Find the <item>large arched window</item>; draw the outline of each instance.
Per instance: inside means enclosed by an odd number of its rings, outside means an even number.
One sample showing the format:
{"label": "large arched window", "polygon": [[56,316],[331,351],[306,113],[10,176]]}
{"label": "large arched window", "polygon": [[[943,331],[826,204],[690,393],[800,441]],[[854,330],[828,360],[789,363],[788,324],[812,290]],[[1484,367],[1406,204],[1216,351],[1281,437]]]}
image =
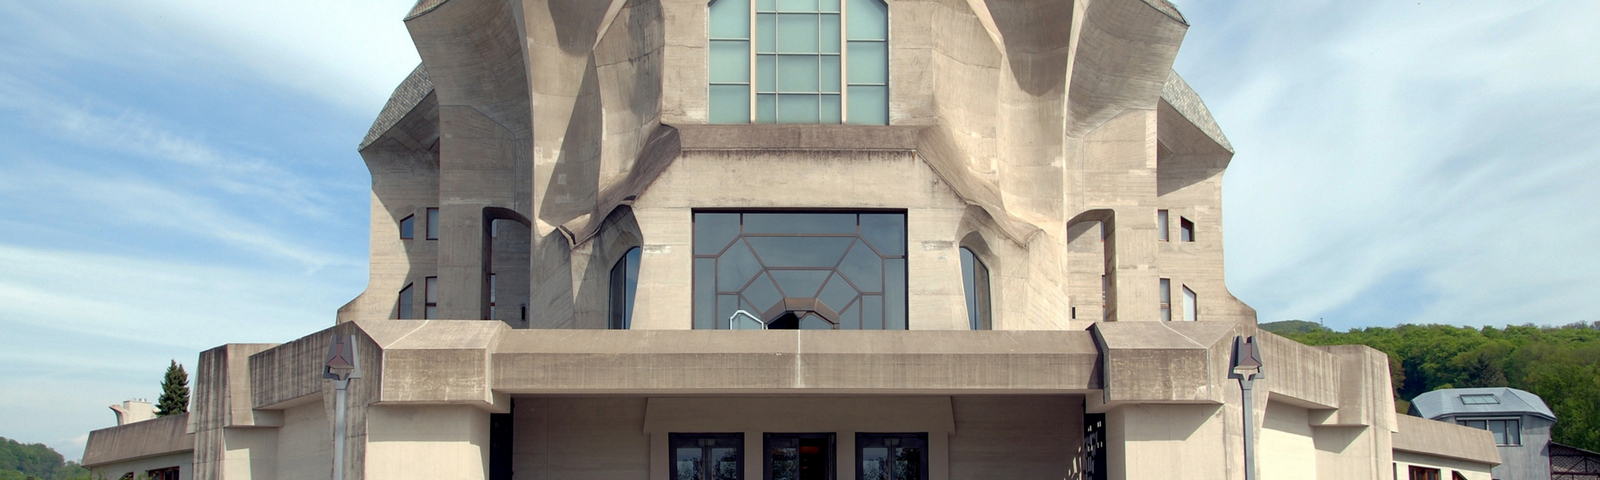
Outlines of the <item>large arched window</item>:
{"label": "large arched window", "polygon": [[990,298],[990,285],[989,270],[975,254],[965,246],[959,249],[962,269],[965,297],[970,327],[974,330],[992,330],[992,312]]}
{"label": "large arched window", "polygon": [[710,123],[753,123],[827,124],[888,124],[888,6],[881,0],[754,0],[714,0],[709,7]]}
{"label": "large arched window", "polygon": [[610,293],[608,319],[608,329],[631,329],[632,313],[634,309],[639,270],[640,248],[632,247],[616,263],[610,273]]}

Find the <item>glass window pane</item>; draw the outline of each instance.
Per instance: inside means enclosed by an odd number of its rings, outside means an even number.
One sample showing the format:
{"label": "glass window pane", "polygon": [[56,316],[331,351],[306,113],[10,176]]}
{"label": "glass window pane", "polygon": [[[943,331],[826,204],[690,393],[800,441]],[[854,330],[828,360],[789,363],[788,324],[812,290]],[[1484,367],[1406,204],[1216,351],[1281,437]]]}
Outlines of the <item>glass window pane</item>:
{"label": "glass window pane", "polygon": [[858,300],[849,305],[841,314],[840,323],[840,328],[847,330],[857,330],[862,329],[861,320],[861,302]]}
{"label": "glass window pane", "polygon": [[849,86],[848,117],[848,124],[865,125],[888,125],[888,107],[887,86]]}
{"label": "glass window pane", "polygon": [[816,267],[831,268],[838,263],[854,239],[849,237],[806,237],[787,236],[783,237],[746,237],[745,241],[751,245],[763,264],[768,267]]}
{"label": "glass window pane", "polygon": [[798,329],[805,330],[831,330],[835,328],[833,324],[815,314],[809,314],[799,320]]}
{"label": "glass window pane", "polygon": [[835,311],[842,312],[845,307],[854,299],[858,292],[846,282],[840,274],[833,273],[826,283],[817,297],[821,302]]}
{"label": "glass window pane", "polygon": [[819,9],[824,12],[840,12],[840,0],[821,0],[819,3]]}
{"label": "glass window pane", "polygon": [[744,215],[744,233],[749,234],[785,234],[789,233],[854,235],[856,231],[857,216],[853,214],[821,213],[753,213]]}
{"label": "glass window pane", "polygon": [[817,12],[818,4],[817,0],[777,0],[777,9],[781,12]]}
{"label": "glass window pane", "polygon": [[758,77],[757,90],[758,93],[776,93],[777,77],[777,60],[776,55],[759,55],[757,59],[757,79]]}
{"label": "glass window pane", "polygon": [[840,16],[835,14],[825,14],[821,16],[819,39],[822,53],[839,53],[842,39],[840,29]]}
{"label": "glass window pane", "polygon": [[710,75],[712,83],[748,83],[750,73],[748,41],[734,40],[712,40],[711,44],[710,61]]}
{"label": "glass window pane", "polygon": [[694,262],[694,322],[693,329],[712,329],[716,328],[715,281],[716,277],[715,268],[715,258],[696,258]]}
{"label": "glass window pane", "polygon": [[974,266],[975,256],[969,249],[963,247],[959,250],[963,279],[964,293],[970,328],[975,330],[979,329],[977,297]]}
{"label": "glass window pane", "polygon": [[885,259],[884,263],[885,293],[884,298],[885,320],[885,329],[896,330],[903,330],[907,328],[906,296],[906,259]]}
{"label": "glass window pane", "polygon": [[1172,303],[1171,299],[1170,280],[1163,278],[1159,280],[1159,303],[1166,304]]}
{"label": "glass window pane", "polygon": [[741,476],[739,471],[740,455],[740,448],[713,448],[711,451],[711,458],[713,459],[712,472],[713,480],[738,480]]}
{"label": "glass window pane", "polygon": [[800,480],[799,475],[799,468],[798,449],[791,447],[771,448],[771,480]]}
{"label": "glass window pane", "polygon": [[757,14],[757,38],[758,52],[763,53],[771,53],[776,52],[776,14],[767,13]]}
{"label": "glass window pane", "polygon": [[848,0],[848,9],[849,23],[848,28],[849,38],[853,40],[862,39],[883,40],[887,39],[887,5],[880,0]]}
{"label": "glass window pane", "polygon": [[400,221],[400,238],[405,239],[411,239],[414,235],[414,216],[408,216]]}
{"label": "glass window pane", "polygon": [[[779,303],[784,297],[768,274],[763,274],[755,279],[750,285],[741,291],[742,295],[751,303],[754,310],[749,312],[759,317],[766,311]],[[776,271],[772,273],[780,273]]]}
{"label": "glass window pane", "polygon": [[438,208],[427,208],[427,234],[426,238],[430,240],[438,239],[440,232],[440,212]]}
{"label": "glass window pane", "polygon": [[709,32],[710,38],[728,38],[747,39],[750,31],[749,16],[749,0],[716,0],[710,5],[709,18]]}
{"label": "glass window pane", "polygon": [[718,322],[717,329],[728,329],[730,320],[739,309],[739,297],[732,295],[717,295],[717,316],[716,321]]}
{"label": "glass window pane", "polygon": [[742,289],[747,282],[762,270],[761,264],[747,246],[742,243],[736,243],[718,258],[717,278],[718,277],[717,287],[719,292],[733,292]]}
{"label": "glass window pane", "polygon": [[841,97],[838,95],[825,94],[820,96],[819,113],[819,122],[823,124],[837,124],[841,123],[842,115]]}
{"label": "glass window pane", "polygon": [[701,448],[676,448],[676,469],[674,480],[704,480],[701,474],[702,470]]}
{"label": "glass window pane", "polygon": [[400,291],[398,302],[398,319],[408,319],[412,318],[413,289],[412,285],[408,285]]}
{"label": "glass window pane", "polygon": [[757,111],[757,119],[758,123],[768,123],[766,124],[776,123],[776,95],[769,94],[757,95],[758,108]]}
{"label": "glass window pane", "polygon": [[1505,422],[1501,420],[1487,421],[1488,428],[1491,432],[1497,444],[1504,445],[1508,444],[1508,441]]}
{"label": "glass window pane", "polygon": [[861,312],[862,329],[867,330],[880,330],[885,329],[885,324],[883,320],[883,297],[880,295],[866,295],[862,297],[862,314]]}
{"label": "glass window pane", "polygon": [[776,10],[776,0],[757,0],[757,12],[772,12]]}
{"label": "glass window pane", "polygon": [[882,257],[872,251],[866,244],[858,242],[846,255],[844,261],[840,263],[838,268],[853,284],[856,288],[864,292],[881,292],[883,287],[882,279],[883,275],[883,262]]}
{"label": "glass window pane", "polygon": [[738,236],[740,229],[740,215],[736,213],[700,213],[694,215],[694,255],[707,255],[716,254],[722,251]]}
{"label": "glass window pane", "polygon": [[905,233],[905,216],[901,214],[860,214],[861,235],[880,253],[887,256],[904,255],[906,242]]}
{"label": "glass window pane", "polygon": [[777,45],[779,53],[818,53],[818,30],[818,14],[779,14],[777,21]]}
{"label": "glass window pane", "polygon": [[849,51],[848,80],[850,84],[887,84],[888,68],[887,44],[883,42],[861,42],[853,41],[848,44]]}
{"label": "glass window pane", "polygon": [[835,55],[825,55],[821,57],[820,77],[820,91],[826,93],[841,93],[841,74],[840,57]]}
{"label": "glass window pane", "polygon": [[919,480],[923,478],[921,468],[923,461],[923,453],[921,448],[895,448],[893,459],[893,478],[896,480]]}
{"label": "glass window pane", "polygon": [[[777,82],[778,91],[784,93],[814,93],[818,91],[819,83],[819,57],[808,55],[782,55],[777,58],[778,75]],[[780,116],[784,107],[780,104]]]}
{"label": "glass window pane", "polygon": [[816,298],[823,284],[834,271],[830,270],[775,270],[769,271],[786,298]]}
{"label": "glass window pane", "polygon": [[437,307],[435,306],[425,306],[424,319],[438,319]]}
{"label": "glass window pane", "polygon": [[861,480],[891,480],[889,476],[889,449],[883,447],[861,448],[862,475]]}
{"label": "glass window pane", "polygon": [[1183,287],[1183,291],[1185,300],[1184,309],[1184,321],[1197,321],[1197,298],[1196,293],[1186,287]]}
{"label": "glass window pane", "polygon": [[978,322],[977,329],[988,330],[993,329],[991,299],[990,273],[984,264],[975,257],[975,287]]}
{"label": "glass window pane", "polygon": [[1520,445],[1520,420],[1507,420],[1507,427],[1509,444],[1514,445]]}
{"label": "glass window pane", "polygon": [[438,286],[437,277],[425,277],[425,302],[430,304],[434,303],[438,303]]}
{"label": "glass window pane", "polygon": [[716,124],[734,124],[749,123],[749,87],[745,85],[712,85],[710,89],[710,122]]}
{"label": "glass window pane", "polygon": [[819,122],[818,95],[779,95],[778,102],[778,123],[799,124],[814,124]]}

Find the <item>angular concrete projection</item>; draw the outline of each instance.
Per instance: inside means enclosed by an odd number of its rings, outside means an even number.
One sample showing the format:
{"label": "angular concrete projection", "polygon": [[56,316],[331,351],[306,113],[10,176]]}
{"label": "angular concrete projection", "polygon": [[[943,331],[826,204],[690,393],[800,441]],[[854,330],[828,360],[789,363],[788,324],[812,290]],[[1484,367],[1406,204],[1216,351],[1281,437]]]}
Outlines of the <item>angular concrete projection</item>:
{"label": "angular concrete projection", "polygon": [[[1223,270],[1222,179],[1235,150],[1197,92],[1171,68],[1189,24],[1166,0],[722,0],[714,29],[707,0],[421,0],[403,19],[423,62],[401,82],[356,148],[372,176],[369,285],[338,312],[336,325],[283,344],[229,344],[201,353],[191,414],[100,429],[91,435],[84,463],[106,476],[177,468],[182,479],[762,479],[1244,479],[1246,438],[1258,447],[1263,478],[1388,479],[1399,465],[1452,469],[1477,480],[1500,461],[1491,439],[1476,431],[1395,416],[1387,358],[1366,347],[1310,347],[1258,330],[1254,310],[1228,293]],[[710,124],[715,70],[749,81],[751,124]],[[331,339],[353,338],[361,372],[340,396],[324,373]],[[1231,366],[1241,337],[1258,348],[1263,366],[1247,403]],[[887,107],[887,125],[840,125],[853,101]],[[817,122],[776,124],[779,112],[816,112]]]}

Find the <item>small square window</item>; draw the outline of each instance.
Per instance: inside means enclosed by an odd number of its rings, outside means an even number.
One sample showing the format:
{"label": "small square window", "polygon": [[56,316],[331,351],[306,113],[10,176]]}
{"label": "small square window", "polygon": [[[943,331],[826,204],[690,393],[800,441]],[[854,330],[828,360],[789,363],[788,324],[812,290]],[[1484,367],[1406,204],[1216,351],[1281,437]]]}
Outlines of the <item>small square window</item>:
{"label": "small square window", "polygon": [[412,239],[414,236],[414,215],[409,215],[399,221],[399,230],[401,239]]}
{"label": "small square window", "polygon": [[439,238],[440,226],[440,219],[439,208],[431,207],[426,210],[427,215],[426,240],[436,240]]}
{"label": "small square window", "polygon": [[1186,218],[1180,217],[1180,240],[1184,242],[1194,242],[1195,240],[1194,223]]}

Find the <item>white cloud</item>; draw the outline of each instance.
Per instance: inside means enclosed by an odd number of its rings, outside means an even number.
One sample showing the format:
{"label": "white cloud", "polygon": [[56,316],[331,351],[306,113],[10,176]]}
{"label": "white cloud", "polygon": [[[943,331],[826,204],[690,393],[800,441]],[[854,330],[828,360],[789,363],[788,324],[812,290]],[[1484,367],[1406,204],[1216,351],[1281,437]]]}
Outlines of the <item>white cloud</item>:
{"label": "white cloud", "polygon": [[1600,289],[1600,264],[1582,240],[1600,235],[1600,223],[1583,220],[1600,195],[1583,180],[1600,176],[1600,146],[1584,140],[1600,129],[1600,51],[1600,33],[1586,24],[1600,14],[1600,5],[1589,2],[1473,2],[1354,4],[1346,2],[1179,5],[1193,24],[1176,66],[1200,92],[1239,151],[1228,172],[1226,195],[1230,287],[1237,296],[1258,308],[1263,321],[1333,315],[1328,324],[1342,327],[1405,322],[1470,324],[1553,323],[1592,319],[1582,292]]}

